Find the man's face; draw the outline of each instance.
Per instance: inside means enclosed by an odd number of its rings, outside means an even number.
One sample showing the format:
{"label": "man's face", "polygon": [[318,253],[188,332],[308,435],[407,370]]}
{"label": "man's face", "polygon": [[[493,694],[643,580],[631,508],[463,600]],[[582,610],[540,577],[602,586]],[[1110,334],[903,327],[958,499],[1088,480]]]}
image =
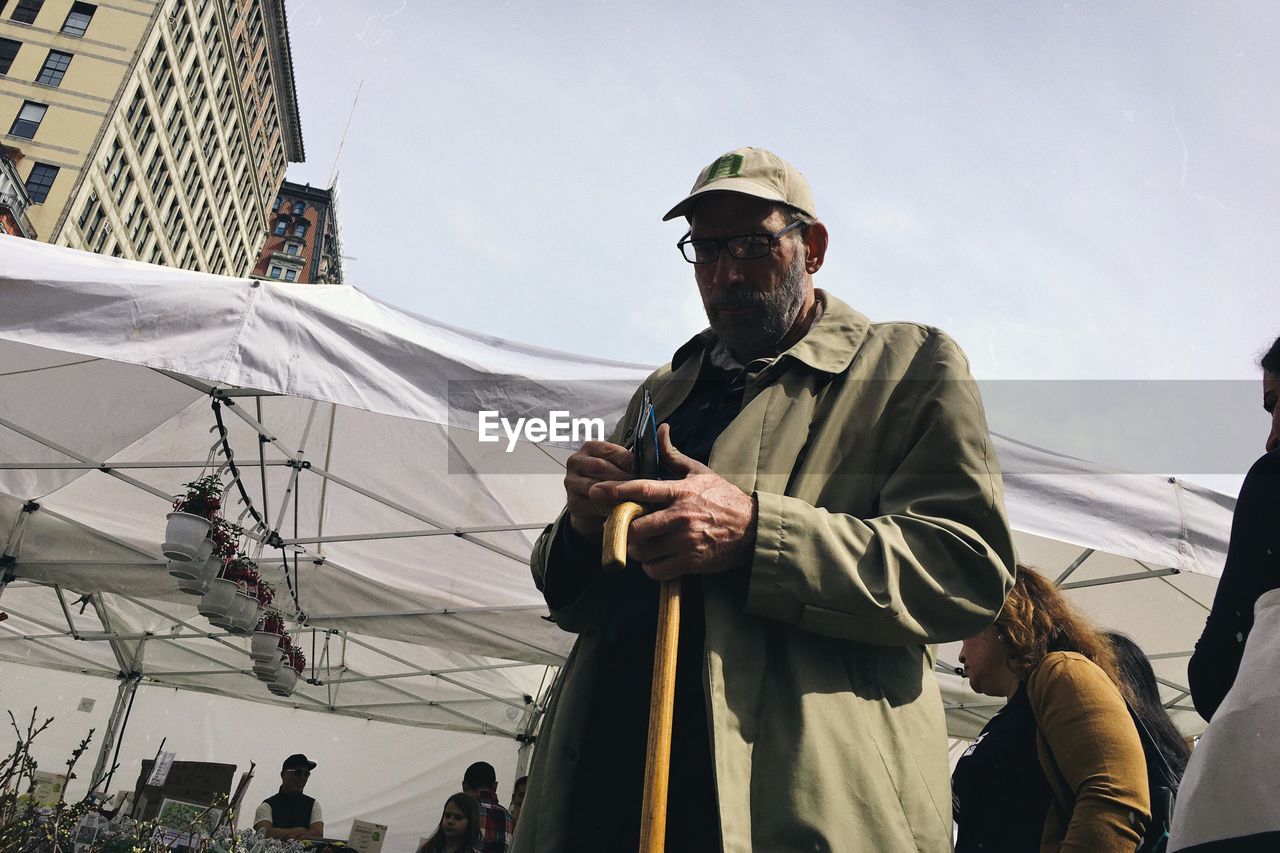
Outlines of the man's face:
{"label": "man's face", "polygon": [[296,792],[302,792],[306,785],[309,779],[310,771],[305,768],[296,768],[283,771],[281,774],[282,782],[282,787],[285,791]]}
{"label": "man's face", "polygon": [[[780,238],[767,257],[748,260],[735,259],[723,245],[716,262],[694,265],[695,277],[712,331],[740,358],[752,358],[776,352],[776,347],[791,328],[805,303],[812,286],[805,267],[806,255],[805,246],[798,229]],[[765,201],[735,194],[715,194],[700,202],[694,211],[691,228],[693,239],[719,239],[754,234],[771,235],[788,224],[784,216]]]}

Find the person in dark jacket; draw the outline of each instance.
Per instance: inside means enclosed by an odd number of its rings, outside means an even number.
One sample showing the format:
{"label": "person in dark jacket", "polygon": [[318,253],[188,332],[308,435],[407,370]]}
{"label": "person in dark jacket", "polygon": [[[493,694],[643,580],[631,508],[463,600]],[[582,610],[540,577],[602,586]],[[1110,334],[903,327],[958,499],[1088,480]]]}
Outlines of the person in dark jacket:
{"label": "person in dark jacket", "polygon": [[292,840],[317,839],[324,836],[324,827],[322,811],[319,802],[303,793],[311,772],[317,765],[302,754],[293,754],[284,760],[281,770],[281,784],[279,792],[261,803],[256,810],[254,828],[271,838]]}
{"label": "person in dark jacket", "polygon": [[1254,464],[1246,477],[1237,501],[1227,558],[1206,625],[1189,664],[1188,673],[1193,702],[1197,710],[1206,721],[1211,720],[1234,682],[1253,623],[1255,603],[1263,593],[1280,587],[1280,457],[1280,407],[1276,404],[1280,389],[1280,338],[1276,339],[1259,363],[1263,371],[1263,406],[1271,421],[1265,455]]}
{"label": "person in dark jacket", "polygon": [[1247,473],[1237,501],[1226,561],[1210,614],[1189,665],[1188,677],[1195,708],[1210,723],[1189,761],[1181,784],[1168,849],[1205,852],[1280,849],[1280,803],[1274,794],[1280,782],[1280,750],[1275,737],[1280,720],[1280,694],[1275,686],[1280,678],[1280,410],[1280,341],[1278,337],[1259,362],[1263,372],[1263,407],[1271,418],[1265,453]]}

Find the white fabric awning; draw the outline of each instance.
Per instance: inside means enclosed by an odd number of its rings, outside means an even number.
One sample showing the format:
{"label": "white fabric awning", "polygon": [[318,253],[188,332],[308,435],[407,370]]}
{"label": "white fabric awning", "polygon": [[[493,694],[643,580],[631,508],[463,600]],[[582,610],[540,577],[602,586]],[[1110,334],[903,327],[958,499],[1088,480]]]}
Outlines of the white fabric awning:
{"label": "white fabric awning", "polygon": [[[153,683],[408,724],[520,737],[533,726],[549,680],[546,668],[561,661],[573,638],[550,624],[525,562],[533,539],[564,503],[561,480],[568,447],[520,443],[513,452],[476,442],[475,401],[500,399],[509,411],[567,410],[612,424],[648,368],[533,348],[446,326],[378,302],[351,287],[289,285],[220,277],[118,260],[0,236],[0,546],[17,578],[0,599],[11,618],[0,626],[0,659],[109,675],[132,668]],[[1224,557],[1233,500],[1174,478],[1112,472],[996,435],[1021,558],[1063,577],[1073,596],[1102,625],[1129,633],[1153,656],[1180,725],[1195,733],[1199,718],[1186,713],[1185,662],[1201,628]],[[286,601],[291,583],[306,624],[294,627],[308,655],[310,680],[288,700],[276,699],[248,673],[247,642],[211,629],[166,576],[160,549],[169,500],[207,464],[223,465],[216,418],[221,417],[247,495],[265,523],[261,564]],[[970,737],[994,708],[943,672],[951,733]],[[955,647],[942,648],[939,668],[954,666]],[[229,517],[244,508],[229,499]]]}

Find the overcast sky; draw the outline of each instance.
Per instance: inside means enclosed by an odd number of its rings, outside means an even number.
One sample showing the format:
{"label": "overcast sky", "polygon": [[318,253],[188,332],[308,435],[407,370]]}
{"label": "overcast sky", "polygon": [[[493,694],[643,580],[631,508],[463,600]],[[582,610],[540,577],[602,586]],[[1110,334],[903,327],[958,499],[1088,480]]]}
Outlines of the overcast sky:
{"label": "overcast sky", "polygon": [[[982,378],[1255,378],[1254,358],[1280,331],[1276,278],[1280,263],[1280,86],[1280,8],[1271,2],[634,2],[403,2],[399,0],[287,0],[307,163],[290,167],[289,179],[326,184],[357,87],[364,81],[338,168],[348,281],[377,297],[425,315],[497,336],[624,361],[658,364],[705,321],[689,269],[673,248],[683,226],[659,221],[707,162],[741,144],[771,148],[807,174],[832,244],[817,283],[877,320],[908,319],[942,326],[963,344]],[[1249,457],[1261,451],[1267,428],[1255,400],[1247,413],[1259,432]]]}

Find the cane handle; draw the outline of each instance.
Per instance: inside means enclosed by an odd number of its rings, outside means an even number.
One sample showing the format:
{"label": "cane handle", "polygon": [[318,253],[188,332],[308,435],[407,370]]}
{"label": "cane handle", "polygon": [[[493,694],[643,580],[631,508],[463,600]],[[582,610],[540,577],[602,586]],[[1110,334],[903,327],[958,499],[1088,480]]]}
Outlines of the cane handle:
{"label": "cane handle", "polygon": [[614,507],[607,519],[604,528],[602,562],[603,568],[607,571],[619,571],[626,567],[627,538],[629,526],[634,519],[644,514],[645,510],[643,506],[634,502],[624,502]]}

